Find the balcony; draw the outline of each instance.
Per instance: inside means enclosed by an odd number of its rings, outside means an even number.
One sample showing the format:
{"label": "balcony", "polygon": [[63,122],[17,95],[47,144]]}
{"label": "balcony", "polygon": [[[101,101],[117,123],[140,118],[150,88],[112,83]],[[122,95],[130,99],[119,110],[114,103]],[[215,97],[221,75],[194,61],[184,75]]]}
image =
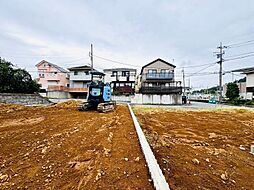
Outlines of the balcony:
{"label": "balcony", "polygon": [[49,85],[47,91],[63,91],[73,93],[86,93],[88,92],[88,88],[71,88],[63,86],[55,85]]}
{"label": "balcony", "polygon": [[87,93],[88,92],[88,88],[69,88],[68,92],[69,91],[71,93]]}
{"label": "balcony", "polygon": [[182,92],[182,87],[172,86],[150,86],[152,87],[146,86],[142,86],[140,90],[141,93],[144,94],[181,94]]}
{"label": "balcony", "polygon": [[47,91],[64,91],[68,92],[68,90],[69,88],[64,86],[56,85],[49,85],[47,89]]}
{"label": "balcony", "polygon": [[149,73],[142,75],[142,80],[157,81],[162,81],[173,80],[174,78],[174,73]]}

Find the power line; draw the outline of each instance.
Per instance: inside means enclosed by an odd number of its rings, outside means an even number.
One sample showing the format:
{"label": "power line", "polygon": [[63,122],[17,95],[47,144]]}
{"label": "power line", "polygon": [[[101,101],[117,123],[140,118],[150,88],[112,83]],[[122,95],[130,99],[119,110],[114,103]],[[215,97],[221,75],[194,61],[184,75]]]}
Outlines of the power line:
{"label": "power line", "polygon": [[251,44],[254,43],[254,40],[247,40],[249,41],[239,42],[241,43],[236,43],[228,45],[227,46],[227,47],[231,48],[235,46],[237,47],[240,46],[251,43]]}
{"label": "power line", "polygon": [[254,53],[254,51],[250,51],[252,52],[248,52],[236,55],[227,56],[226,59],[232,57],[236,57],[250,54]]}
{"label": "power line", "polygon": [[254,56],[254,54],[249,54],[251,55],[242,56],[229,59],[222,60],[224,61],[228,61],[241,59]]}
{"label": "power line", "polygon": [[189,68],[200,67],[208,65],[212,64],[211,63],[207,63],[207,64],[196,65],[192,65],[184,66],[176,68],[176,69]]}
{"label": "power line", "polygon": [[99,58],[100,59],[101,59],[112,62],[117,63],[123,65],[131,66],[139,68],[140,67],[142,66],[138,66],[134,65],[121,62],[113,60],[99,56],[95,55],[92,56]]}
{"label": "power line", "polygon": [[216,63],[215,61],[214,63],[210,63],[207,67],[203,68],[198,71],[193,73],[193,74],[186,76],[189,77],[195,75],[199,73],[204,70],[206,70],[206,69],[211,67],[217,64]]}

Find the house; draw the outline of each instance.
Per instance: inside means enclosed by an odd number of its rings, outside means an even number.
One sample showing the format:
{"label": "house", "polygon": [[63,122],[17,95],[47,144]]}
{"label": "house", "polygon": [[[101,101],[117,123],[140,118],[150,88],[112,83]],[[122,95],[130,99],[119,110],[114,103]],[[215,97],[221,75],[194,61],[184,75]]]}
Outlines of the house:
{"label": "house", "polygon": [[159,58],[147,64],[142,67],[141,72],[138,78],[136,89],[136,94],[133,103],[156,104],[181,104],[182,100],[181,101],[182,95],[181,97],[182,92],[181,81],[175,81],[174,70],[176,66]]}
{"label": "house", "polygon": [[89,84],[93,81],[98,81],[103,79],[104,73],[102,73],[90,67],[91,66],[81,66],[68,68],[68,69],[70,72],[70,77],[69,82],[70,80],[69,91],[68,89],[71,98],[86,98],[87,96]]}
{"label": "house", "polygon": [[103,70],[105,74],[105,82],[111,83],[110,84],[114,94],[134,94],[135,84],[137,70],[136,69],[128,68],[114,68],[110,69],[105,69]]}
{"label": "house", "polygon": [[179,81],[175,81],[174,78],[174,70],[176,66],[163,60],[159,58],[155,60],[142,67],[140,75],[140,81],[139,92],[143,94],[181,94],[182,92],[181,82]]}
{"label": "house", "polygon": [[69,72],[66,70],[62,68],[57,65],[44,60],[43,60],[36,64],[36,65],[38,72],[37,82],[41,85],[41,89],[47,91],[53,86],[58,88],[63,87],[68,87],[69,85]]}
{"label": "house", "polygon": [[254,67],[249,67],[251,68],[246,68],[234,70],[231,72],[239,72],[245,74],[246,74],[246,99],[253,99],[254,97]]}

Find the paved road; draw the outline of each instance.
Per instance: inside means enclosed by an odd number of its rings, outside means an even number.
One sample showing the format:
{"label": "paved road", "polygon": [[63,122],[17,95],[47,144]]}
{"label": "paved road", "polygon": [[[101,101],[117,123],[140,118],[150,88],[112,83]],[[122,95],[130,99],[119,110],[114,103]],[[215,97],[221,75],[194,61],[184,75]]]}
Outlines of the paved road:
{"label": "paved road", "polygon": [[226,108],[232,108],[237,109],[241,108],[254,110],[254,108],[250,108],[242,106],[243,107],[238,106],[234,106],[218,104],[212,104],[200,102],[191,102],[191,104],[183,105],[143,105],[141,106],[150,107],[162,107],[176,109],[176,108],[179,109],[177,108],[184,109],[209,109]]}

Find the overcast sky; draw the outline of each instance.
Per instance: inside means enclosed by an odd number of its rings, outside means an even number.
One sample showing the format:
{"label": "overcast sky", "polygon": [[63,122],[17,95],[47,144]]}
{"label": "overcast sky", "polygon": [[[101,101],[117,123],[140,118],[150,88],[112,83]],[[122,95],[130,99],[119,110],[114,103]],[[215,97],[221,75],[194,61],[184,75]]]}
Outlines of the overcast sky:
{"label": "overcast sky", "polygon": [[[185,66],[186,80],[187,85],[190,77],[192,88],[202,88],[218,84],[218,75],[188,76],[192,73],[216,72],[219,68],[218,64],[204,70],[199,71],[208,66],[198,67],[189,67],[187,66],[199,65],[216,62],[215,50],[221,41],[225,45],[254,40],[254,0],[248,0],[174,0],[130,0],[126,1],[120,0],[31,0],[0,0],[0,21],[1,25],[0,36],[0,56],[12,62],[22,68],[26,68],[32,75],[36,76],[35,64],[44,59],[65,68],[89,64],[89,52],[90,44],[94,43],[94,55],[125,63],[125,65],[94,58],[94,66],[98,69],[117,67],[129,67],[133,65],[139,70],[144,65],[158,58],[162,59],[176,65],[176,79],[181,80],[181,67]],[[254,56],[248,58],[224,62],[223,71],[253,66]],[[254,43],[234,48],[225,49],[225,57],[254,51]],[[225,74],[224,83],[232,80],[232,74]],[[235,79],[242,76],[234,76]]]}

